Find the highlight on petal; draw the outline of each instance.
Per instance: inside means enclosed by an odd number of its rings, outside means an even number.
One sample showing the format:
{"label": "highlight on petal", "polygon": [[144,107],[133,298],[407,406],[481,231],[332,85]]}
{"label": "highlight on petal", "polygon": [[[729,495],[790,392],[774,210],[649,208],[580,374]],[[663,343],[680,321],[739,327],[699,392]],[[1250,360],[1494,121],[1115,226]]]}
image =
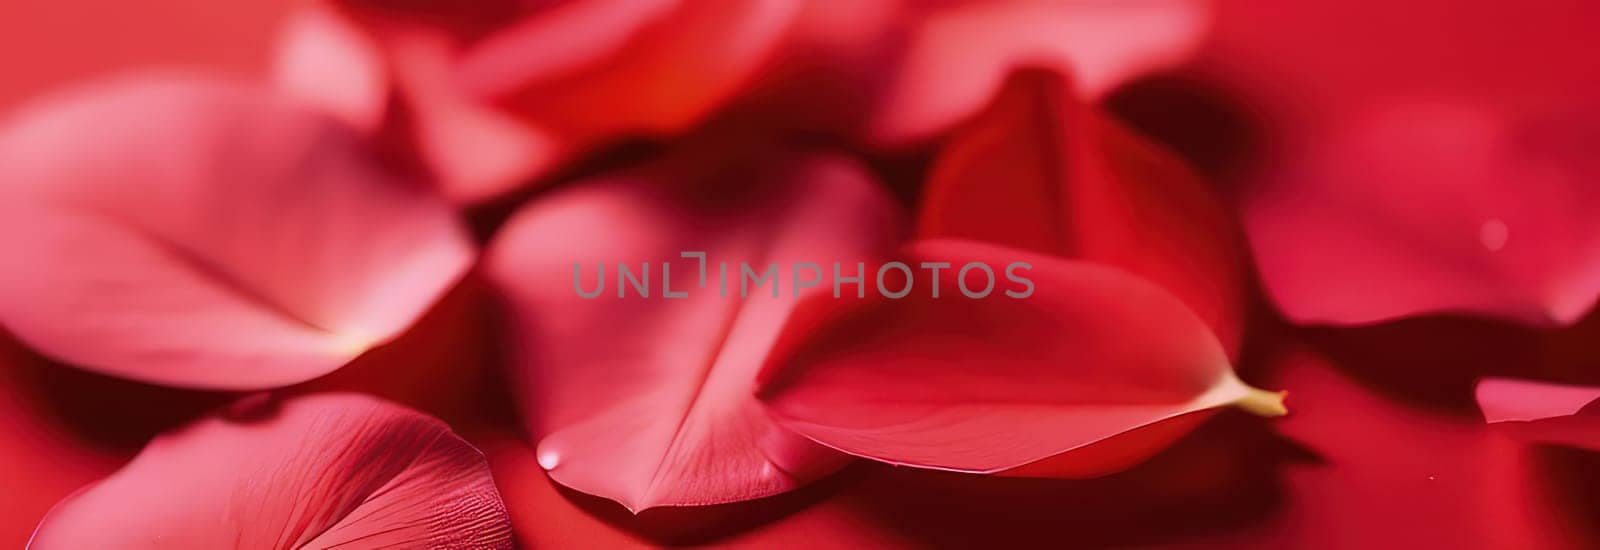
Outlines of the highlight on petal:
{"label": "highlight on petal", "polygon": [[278,89],[338,116],[351,125],[364,131],[376,131],[383,122],[388,104],[390,87],[388,71],[381,53],[371,39],[329,7],[314,6],[289,14],[277,39],[272,76]]}
{"label": "highlight on petal", "polygon": [[1197,48],[1210,23],[1210,3],[1203,0],[1157,0],[1130,2],[1115,0],[1016,0],[996,2],[965,2],[927,14],[912,31],[905,51],[896,63],[869,131],[875,142],[896,144],[922,140],[980,110],[998,91],[1009,73],[1021,65],[1046,66],[1075,77],[1085,98],[1096,99],[1116,85],[1139,74],[1182,62]]}
{"label": "highlight on petal", "polygon": [[97,84],[32,106],[0,130],[0,321],[28,345],[55,359],[107,374],[174,386],[239,389],[281,386],[324,375],[403,331],[462,275],[473,259],[473,247],[447,204],[381,166],[356,134],[334,120],[256,89],[184,77],[145,75]]}
{"label": "highlight on petal", "polygon": [[920,237],[973,239],[1118,267],[1156,283],[1183,301],[1209,325],[1232,355],[1237,352],[1243,329],[1243,241],[1231,214],[1196,172],[1179,158],[1072,94],[1059,75],[1046,71],[1021,71],[1014,75],[989,108],[949,138],[933,165],[920,210]]}
{"label": "highlight on petal", "polygon": [[1352,119],[1307,158],[1245,198],[1244,218],[1266,288],[1286,315],[1299,322],[1344,325],[1379,322],[1400,317],[1448,312],[1493,316],[1543,326],[1571,324],[1592,308],[1600,286],[1600,232],[1592,221],[1600,212],[1600,202],[1588,187],[1600,170],[1584,144],[1592,142],[1594,116],[1520,114],[1448,100],[1420,98],[1386,104]]}
{"label": "highlight on petal", "polygon": [[[682,151],[657,164],[585,182],[534,202],[515,215],[491,246],[486,261],[488,275],[509,295],[520,355],[512,376],[523,416],[538,441],[538,460],[561,485],[617,501],[633,511],[659,506],[712,504],[757,498],[786,491],[834,469],[844,457],[775,426],[752,396],[755,376],[798,296],[830,292],[832,262],[841,262],[847,278],[899,238],[899,212],[860,167],[840,157],[709,147]],[[819,269],[792,267],[809,261]],[[797,278],[816,285],[802,288]]]}
{"label": "highlight on petal", "polygon": [[[761,399],[782,426],[846,453],[894,464],[954,471],[1052,477],[1082,477],[1110,473],[1148,456],[1188,430],[1165,424],[1191,421],[1223,406],[1237,406],[1265,416],[1283,415],[1282,395],[1251,388],[1234,376],[1225,352],[1207,327],[1178,299],[1152,284],[1111,267],[972,242],[935,240],[916,243],[906,252],[908,266],[944,261],[951,267],[940,278],[933,269],[922,269],[910,280],[913,293],[898,300],[879,295],[858,301],[812,300],[796,314],[762,375]],[[972,300],[966,292],[983,278],[960,272],[976,262],[1005,273],[1006,294]]]}
{"label": "highlight on petal", "polygon": [[1487,422],[1501,426],[1517,437],[1532,442],[1561,444],[1600,451],[1600,414],[1589,408],[1595,401],[1600,400],[1600,388],[1498,378],[1489,378],[1480,381],[1476,389],[1477,400]]}
{"label": "highlight on petal", "polygon": [[155,439],[125,468],[59,503],[39,525],[29,548],[333,548],[512,548],[510,522],[482,454],[433,418],[360,394],[320,394],[292,399],[269,411],[246,411],[241,418],[220,413]]}

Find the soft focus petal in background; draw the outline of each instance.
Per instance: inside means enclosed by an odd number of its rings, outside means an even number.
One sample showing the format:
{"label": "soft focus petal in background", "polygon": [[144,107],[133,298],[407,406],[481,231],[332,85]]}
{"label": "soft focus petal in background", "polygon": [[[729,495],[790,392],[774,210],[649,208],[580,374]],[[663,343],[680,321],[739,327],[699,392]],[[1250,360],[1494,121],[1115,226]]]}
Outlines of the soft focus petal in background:
{"label": "soft focus petal in background", "polygon": [[381,164],[354,132],[334,120],[252,87],[179,76],[139,74],[94,84],[41,101],[18,113],[0,131],[0,194],[5,197],[0,225],[0,321],[27,343],[62,361],[120,376],[180,386],[245,389],[286,385],[327,373],[402,332],[460,277],[473,260],[475,249],[448,205]]}
{"label": "soft focus petal in background", "polygon": [[[596,147],[633,136],[670,137],[684,132],[738,92],[763,64],[786,32],[799,6],[797,0],[525,3],[397,3],[369,0],[351,0],[309,7],[280,46],[279,80],[309,99],[370,121],[371,112],[392,107],[386,137],[414,153],[448,196],[466,203],[496,197]],[[339,96],[322,87],[295,85],[307,76],[334,74]],[[327,55],[295,55],[320,44],[337,46]]]}
{"label": "soft focus petal in background", "polygon": [[1020,71],[982,114],[952,134],[932,164],[919,214],[919,237],[973,239],[1115,266],[1154,282],[1180,298],[1209,325],[1231,355],[1237,356],[1244,326],[1244,244],[1230,212],[1202,178],[1180,158],[1075,95],[1059,75],[1044,71]]}
{"label": "soft focus petal in background", "polygon": [[[1351,325],[1420,314],[1452,312],[1494,316],[1539,325],[1571,324],[1591,308],[1600,285],[1600,234],[1592,222],[1600,205],[1589,187],[1600,171],[1591,153],[1600,121],[1600,60],[1590,54],[1589,36],[1600,30],[1600,6],[1580,0],[1555,0],[1518,4],[1429,0],[1399,5],[1377,1],[1273,3],[1250,0],[1219,0],[1215,32],[1195,72],[1233,95],[1231,102],[1256,120],[1261,149],[1242,178],[1241,205],[1266,288],[1285,315],[1299,322]],[[1147,116],[1176,121],[1184,118],[1148,108]],[[1233,139],[1212,131],[1214,141]]]}
{"label": "soft focus petal in background", "polygon": [[1079,79],[1085,98],[1096,99],[1126,80],[1182,62],[1198,46],[1209,23],[1209,0],[1150,0],[1134,2],[1095,0],[1040,1],[1032,0],[971,1],[867,0],[844,9],[830,1],[806,1],[791,33],[752,90],[749,105],[769,123],[833,134],[876,146],[901,147],[928,140],[982,108],[998,90],[1011,70],[1025,66],[1044,66]]}

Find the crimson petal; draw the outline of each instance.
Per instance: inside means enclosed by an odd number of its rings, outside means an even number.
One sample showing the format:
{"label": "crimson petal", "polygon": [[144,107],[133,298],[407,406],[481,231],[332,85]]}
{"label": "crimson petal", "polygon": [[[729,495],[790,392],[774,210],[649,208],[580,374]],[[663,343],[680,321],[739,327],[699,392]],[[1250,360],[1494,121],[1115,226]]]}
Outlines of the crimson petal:
{"label": "crimson petal", "polygon": [[1180,298],[1208,324],[1231,353],[1237,353],[1243,325],[1243,242],[1230,213],[1189,165],[1072,94],[1057,75],[1042,70],[1018,73],[984,113],[952,136],[936,160],[920,212],[919,233],[921,237],[974,239],[1119,267],[1154,282]]}
{"label": "crimson petal", "polygon": [[858,456],[896,464],[955,471],[1049,477],[1082,477],[1109,473],[1149,456],[1189,429],[1196,417],[1232,404],[1265,415],[1283,415],[1282,395],[1251,388],[1235,377],[1225,353],[1208,328],[1177,299],[1156,286],[1114,268],[964,241],[924,241],[908,250],[908,262],[949,262],[953,267],[983,263],[997,273],[1017,262],[1030,266],[1020,273],[1032,281],[1032,295],[967,299],[956,272],[930,280],[930,270],[919,270],[907,298],[870,297],[863,301],[814,300],[796,316],[763,375],[762,399],[782,425],[824,444]]}

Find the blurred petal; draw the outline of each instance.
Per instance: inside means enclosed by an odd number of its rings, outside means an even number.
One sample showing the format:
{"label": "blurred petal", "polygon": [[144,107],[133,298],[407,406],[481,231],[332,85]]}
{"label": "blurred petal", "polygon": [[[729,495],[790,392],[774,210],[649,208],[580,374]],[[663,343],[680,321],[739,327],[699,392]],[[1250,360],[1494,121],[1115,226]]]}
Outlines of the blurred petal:
{"label": "blurred petal", "polygon": [[[535,202],[514,216],[492,246],[487,262],[489,276],[510,296],[522,355],[514,375],[524,417],[540,439],[538,456],[553,478],[570,488],[616,500],[635,512],[655,506],[712,504],[756,498],[789,490],[834,468],[842,457],[775,426],[752,397],[754,377],[796,300],[790,270],[797,262],[842,263],[855,274],[855,260],[870,261],[898,235],[898,212],[860,167],[841,158],[710,147],[676,154],[662,162],[637,171],[598,178]],[[753,284],[749,298],[741,298],[741,261],[761,272],[776,263],[776,280]],[[638,278],[648,263],[644,297],[619,281],[619,262]],[[576,288],[593,289],[599,268],[606,271],[599,296],[581,299]],[[810,292],[828,291],[832,278],[822,274]],[[698,260],[679,256],[682,252],[705,252],[705,272]],[[687,294],[675,299],[662,295],[668,290]]]}
{"label": "blurred petal", "polygon": [[1038,70],[1018,73],[985,112],[950,138],[934,164],[920,213],[920,236],[974,239],[1115,266],[1151,280],[1182,300],[1213,329],[1230,354],[1237,353],[1243,327],[1242,242],[1230,214],[1196,172],[1176,157],[1071,94],[1056,75]]}
{"label": "blurred petal", "polygon": [[674,135],[698,123],[747,84],[785,33],[796,9],[796,0],[618,1],[535,3],[508,1],[468,3],[347,0],[336,2],[343,35],[368,36],[393,74],[396,114],[382,132],[419,157],[445,194],[459,202],[478,202],[500,196],[599,146],[637,135]]}
{"label": "blurred petal", "polygon": [[1593,305],[1600,281],[1600,231],[1592,221],[1600,214],[1600,201],[1587,189],[1600,172],[1585,144],[1595,140],[1596,117],[1518,118],[1481,106],[1419,100],[1366,113],[1324,142],[1291,181],[1254,192],[1246,201],[1245,219],[1266,286],[1285,313],[1298,322],[1354,325],[1425,313],[1458,312],[1496,316],[1539,325],[1565,325],[1580,319]]}
{"label": "blurred petal", "polygon": [[927,270],[919,270],[910,295],[899,300],[870,295],[866,301],[813,300],[794,319],[763,377],[762,399],[784,427],[848,453],[894,464],[958,471],[1048,477],[1083,477],[1109,473],[1141,460],[1188,431],[1197,416],[1231,404],[1271,417],[1283,414],[1282,395],[1251,388],[1238,381],[1221,346],[1206,326],[1177,299],[1153,285],[1117,269],[963,241],[923,241],[909,250],[907,262],[985,263],[998,272],[1016,262],[1026,263],[1034,294],[1021,298],[996,294],[984,299],[964,298],[955,271],[930,282]]}
{"label": "blurred petal", "polygon": [[397,32],[390,35],[387,42],[394,66],[403,116],[401,125],[409,140],[408,145],[429,169],[442,193],[458,202],[474,202],[503,194],[553,166],[571,152],[568,145],[543,130],[479,102],[459,86],[454,69],[457,50],[441,35],[429,32]]}
{"label": "blurred petal", "polygon": [[1587,405],[1600,398],[1600,388],[1596,388],[1497,378],[1490,378],[1479,382],[1476,395],[1488,423],[1513,422],[1528,422],[1578,414]]}
{"label": "blurred petal", "polygon": [[1131,2],[1116,0],[1077,0],[1069,1],[1013,0],[997,2],[964,2],[940,9],[927,9],[910,34],[903,54],[897,61],[880,102],[881,109],[872,122],[870,134],[878,142],[901,143],[926,138],[981,109],[999,91],[1007,75],[1015,68],[1028,65],[1048,67],[1075,77],[1085,98],[1097,98],[1119,83],[1144,72],[1182,62],[1197,47],[1209,24],[1209,3],[1204,0],[1154,0]]}
{"label": "blurred petal", "polygon": [[284,23],[276,47],[273,77],[278,88],[338,116],[354,127],[373,132],[382,124],[388,102],[389,81],[384,61],[374,42],[330,9],[318,6],[292,13]]}
{"label": "blurred petal", "polygon": [[1600,452],[1600,415],[1588,407],[1600,398],[1600,388],[1507,379],[1490,378],[1479,382],[1476,394],[1486,420],[1491,424],[1495,424],[1517,437],[1530,442],[1563,444]]}
{"label": "blurred petal", "polygon": [[258,418],[211,417],[156,439],[123,470],[63,501],[41,523],[30,548],[325,548],[351,544],[355,547],[511,548],[510,524],[482,454],[452,433],[442,422],[385,402],[356,394],[324,394],[293,399]]}
{"label": "blurred petal", "polygon": [[0,132],[0,166],[6,199],[0,219],[0,320],[24,342],[55,358],[107,374],[178,386],[241,389],[286,385],[325,374],[403,331],[455,282],[472,262],[473,248],[447,205],[386,171],[345,127],[252,89],[183,78],[132,77],[63,95],[35,106]]}
{"label": "blurred petal", "polygon": [[[561,135],[581,139],[596,139],[631,133],[674,133],[684,130],[737,91],[752,76],[779,41],[798,7],[794,0],[707,0],[687,2],[658,2],[616,1],[567,4],[549,9],[482,41],[462,60],[461,73],[468,88],[509,105],[513,111]],[[589,57],[581,64],[573,57]]]}
{"label": "blurred petal", "polygon": [[[1569,324],[1591,309],[1600,285],[1600,233],[1593,222],[1600,204],[1590,187],[1600,170],[1592,152],[1600,121],[1600,58],[1588,54],[1592,35],[1600,31],[1600,4],[1579,0],[1552,0],[1522,4],[1421,0],[1399,4],[1377,0],[1311,0],[1289,4],[1256,0],[1219,0],[1216,30],[1201,66],[1210,79],[1222,79],[1241,105],[1264,121],[1260,164],[1248,167],[1240,201],[1265,286],[1284,314],[1301,323],[1352,325],[1427,314],[1464,313],[1544,326]],[[1351,28],[1361,28],[1361,40],[1349,40]]]}

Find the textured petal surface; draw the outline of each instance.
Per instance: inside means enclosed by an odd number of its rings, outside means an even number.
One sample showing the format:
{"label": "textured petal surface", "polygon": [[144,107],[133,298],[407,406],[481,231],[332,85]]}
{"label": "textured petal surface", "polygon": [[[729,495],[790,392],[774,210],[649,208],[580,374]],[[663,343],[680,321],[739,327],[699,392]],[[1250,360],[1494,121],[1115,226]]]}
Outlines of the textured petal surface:
{"label": "textured petal surface", "polygon": [[401,332],[455,282],[472,261],[473,247],[446,204],[380,167],[354,134],[332,120],[248,88],[177,77],[144,76],[103,83],[35,105],[0,131],[0,171],[5,201],[0,221],[0,320],[24,342],[57,359],[105,373],[169,385],[242,389],[284,385],[324,374]]}
{"label": "textured petal surface", "polygon": [[382,401],[354,394],[326,394],[296,398],[271,411],[245,411],[249,417],[215,416],[158,438],[124,469],[62,502],[41,523],[30,548],[379,548],[511,548],[510,524],[482,454],[455,435],[442,422]]}
{"label": "textured petal surface", "polygon": [[1085,96],[1094,99],[1128,78],[1153,69],[1181,62],[1196,49],[1209,23],[1209,3],[1197,0],[1158,0],[1127,2],[1112,0],[1081,0],[1061,1],[1013,0],[997,2],[962,2],[939,9],[920,8],[923,16],[910,33],[903,54],[898,57],[869,131],[878,142],[899,143],[928,137],[976,112],[997,93],[1011,70],[1024,66],[1045,66],[1076,77]]}
{"label": "textured petal surface", "polygon": [[[521,355],[515,374],[523,415],[539,439],[539,458],[554,479],[577,490],[613,499],[636,511],[655,506],[708,504],[755,498],[788,490],[832,468],[840,457],[773,425],[752,396],[754,378],[796,300],[796,277],[818,282],[807,293],[830,291],[829,264],[842,261],[846,275],[856,273],[856,260],[869,261],[899,236],[899,212],[857,165],[836,157],[752,152],[720,147],[684,152],[642,170],[595,179],[535,202],[514,216],[491,247],[487,272],[510,296]],[[748,264],[754,278],[774,268],[776,280],[752,283],[743,299],[741,261]],[[647,268],[643,289],[619,282],[618,264],[626,264],[636,282]],[[705,272],[699,260],[680,257],[680,252],[705,252]],[[819,264],[818,271],[795,269],[798,261]],[[589,300],[579,296],[580,288],[600,293]]]}
{"label": "textured petal surface", "polygon": [[[1186,431],[1190,416],[1235,403],[1268,414],[1282,414],[1281,396],[1247,387],[1234,376],[1222,347],[1204,324],[1177,299],[1155,286],[1114,268],[963,241],[923,241],[908,251],[906,263],[947,262],[959,270],[978,262],[1011,275],[1013,261],[1031,266],[1014,272],[1030,280],[1033,294],[1019,299],[996,292],[985,299],[969,298],[962,293],[983,286],[978,275],[966,287],[952,269],[931,281],[932,270],[920,269],[906,298],[892,299],[878,295],[862,301],[813,300],[794,319],[763,377],[762,399],[784,426],[844,452],[895,464],[970,472],[1076,477],[1103,474],[1139,461]],[[1006,292],[1023,292],[1019,285],[1002,279]]]}
{"label": "textured petal surface", "polygon": [[1149,279],[1180,298],[1209,325],[1232,354],[1240,343],[1243,319],[1243,242],[1230,214],[1202,179],[1183,161],[1071,94],[1055,74],[1031,71],[1018,74],[985,112],[950,138],[934,164],[920,212],[919,236],[973,239],[1110,265]]}

